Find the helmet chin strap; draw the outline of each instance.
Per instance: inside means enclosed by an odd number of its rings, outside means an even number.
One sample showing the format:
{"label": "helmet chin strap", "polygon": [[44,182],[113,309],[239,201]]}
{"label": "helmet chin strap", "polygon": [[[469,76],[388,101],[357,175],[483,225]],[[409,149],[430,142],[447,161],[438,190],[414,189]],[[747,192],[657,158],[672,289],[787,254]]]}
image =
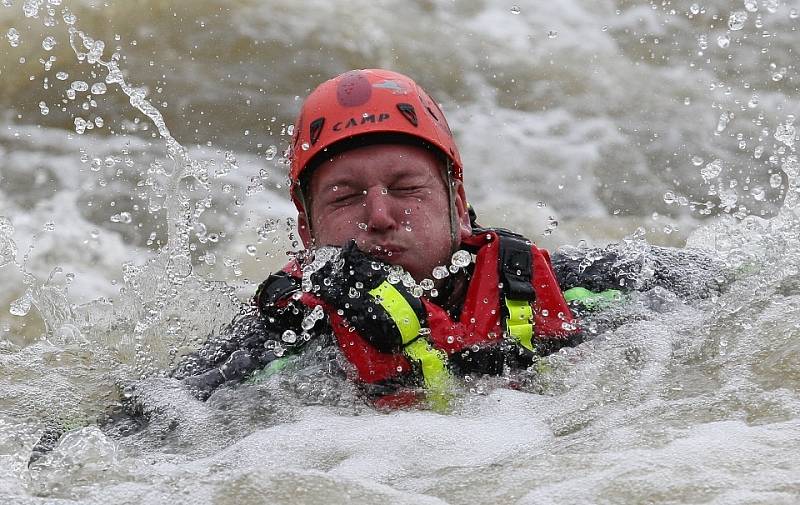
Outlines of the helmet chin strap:
{"label": "helmet chin strap", "polygon": [[452,160],[447,158],[444,174],[445,184],[447,189],[450,227],[451,245],[451,254],[458,250],[461,241],[460,236],[460,220],[457,214],[457,209],[455,204],[456,198],[455,182],[452,177]]}

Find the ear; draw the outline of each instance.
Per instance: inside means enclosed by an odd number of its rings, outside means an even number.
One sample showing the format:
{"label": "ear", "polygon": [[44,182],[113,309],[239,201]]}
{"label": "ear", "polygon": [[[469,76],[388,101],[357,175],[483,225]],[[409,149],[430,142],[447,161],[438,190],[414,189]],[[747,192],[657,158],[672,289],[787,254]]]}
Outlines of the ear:
{"label": "ear", "polygon": [[466,198],[462,182],[460,181],[455,181],[454,203],[459,224],[459,234],[462,240],[472,235],[472,228],[469,215]]}
{"label": "ear", "polygon": [[313,238],[311,232],[307,215],[305,212],[299,212],[297,218],[298,228],[298,232],[304,245],[305,249],[310,249],[313,245]]}

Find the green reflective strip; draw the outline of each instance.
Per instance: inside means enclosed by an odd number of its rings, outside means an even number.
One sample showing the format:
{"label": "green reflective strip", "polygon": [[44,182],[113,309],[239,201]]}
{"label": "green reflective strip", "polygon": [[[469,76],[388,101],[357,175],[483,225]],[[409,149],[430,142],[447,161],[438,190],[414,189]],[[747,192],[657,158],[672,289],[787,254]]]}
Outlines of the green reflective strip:
{"label": "green reflective strip", "polygon": [[407,344],[417,337],[421,328],[420,322],[416,314],[408,302],[396,288],[390,282],[385,281],[369,292],[386,311],[398,327],[401,335],[403,345]]}
{"label": "green reflective strip", "polygon": [[601,308],[617,301],[622,297],[622,292],[618,290],[612,289],[607,290],[597,293],[582,287],[573,287],[563,293],[564,299],[568,302],[576,302],[580,303],[589,309]]}
{"label": "green reflective strip", "polygon": [[531,304],[526,300],[513,300],[506,298],[505,301],[509,316],[506,321],[509,334],[521,345],[528,350],[535,351],[535,348],[532,342],[533,332],[533,310]]}
{"label": "green reflective strip", "polygon": [[433,348],[428,341],[423,338],[418,338],[422,326],[412,307],[399,291],[390,283],[385,281],[369,292],[390,316],[397,326],[401,334],[405,355],[420,366],[426,391],[426,397],[433,409],[442,412],[448,409],[453,383],[451,375],[447,365],[447,355],[443,351]]}
{"label": "green reflective strip", "polygon": [[453,381],[447,365],[447,356],[444,352],[434,348],[425,340],[421,338],[404,347],[405,354],[420,365],[426,389],[426,396],[432,407],[438,411],[445,411],[449,406],[449,399],[452,393]]}

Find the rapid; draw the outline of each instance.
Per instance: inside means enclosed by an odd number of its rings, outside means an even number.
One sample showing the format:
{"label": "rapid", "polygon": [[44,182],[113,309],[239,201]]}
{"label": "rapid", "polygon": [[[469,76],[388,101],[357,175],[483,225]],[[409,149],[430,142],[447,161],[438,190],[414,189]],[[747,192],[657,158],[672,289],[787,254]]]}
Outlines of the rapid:
{"label": "rapid", "polygon": [[[16,505],[166,503],[257,504],[405,503],[412,504],[653,503],[792,504],[800,501],[800,165],[798,154],[800,0],[616,0],[502,1],[147,0],[0,0],[0,381],[0,502]],[[387,67],[410,75],[440,101],[462,151],[467,194],[483,225],[513,228],[551,250],[567,244],[580,248],[616,242],[646,267],[651,244],[704,249],[725,264],[725,289],[707,298],[686,300],[662,286],[634,294],[590,323],[588,341],[542,359],[533,370],[502,378],[464,377],[451,412],[374,410],[322,363],[301,363],[293,373],[218,391],[202,403],[165,372],[244,309],[259,282],[301,248],[287,191],[285,152],[301,100],[317,83],[350,68]],[[150,424],[133,435],[98,428],[98,419],[134,394]],[[54,449],[28,464],[35,444],[54,425],[66,430]]]}

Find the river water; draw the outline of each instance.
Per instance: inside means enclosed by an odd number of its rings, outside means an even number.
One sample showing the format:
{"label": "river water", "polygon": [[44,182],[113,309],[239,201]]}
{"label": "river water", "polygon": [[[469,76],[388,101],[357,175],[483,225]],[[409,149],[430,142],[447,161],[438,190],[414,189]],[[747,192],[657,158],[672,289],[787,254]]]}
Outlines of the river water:
{"label": "river water", "polygon": [[[2,0],[0,11],[0,402],[0,500],[10,504],[135,503],[648,503],[785,504],[800,502],[800,232],[795,117],[800,111],[796,60],[800,47],[800,0],[645,1],[641,0],[471,1],[178,0],[174,1]],[[331,75],[357,67],[388,67],[412,75],[441,102],[462,149],[469,197],[484,223],[522,231],[542,245],[623,243],[645,253],[649,243],[704,248],[725,263],[729,281],[721,294],[688,302],[661,288],[631,296],[611,316],[622,323],[580,345],[549,357],[525,377],[465,379],[452,412],[376,412],[362,403],[350,386],[318,367],[217,393],[201,403],[164,374],[177,359],[237,314],[258,283],[299,247],[286,186],[285,149],[302,95]],[[97,419],[125,396],[131,383],[152,422],[131,437],[97,428]],[[54,450],[29,466],[32,447],[52,425],[68,430]]]}

